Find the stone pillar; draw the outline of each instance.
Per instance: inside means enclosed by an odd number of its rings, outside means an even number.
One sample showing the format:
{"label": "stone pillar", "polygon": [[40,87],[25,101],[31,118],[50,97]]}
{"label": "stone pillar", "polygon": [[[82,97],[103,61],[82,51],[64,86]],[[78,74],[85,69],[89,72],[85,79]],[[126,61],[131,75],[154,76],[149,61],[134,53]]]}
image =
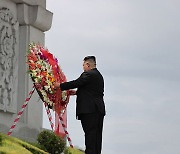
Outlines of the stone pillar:
{"label": "stone pillar", "polygon": [[[27,52],[29,43],[34,42],[44,45],[45,37],[44,32],[49,30],[51,26],[52,22],[52,13],[46,10],[46,0],[1,0],[0,3],[0,132],[7,133],[23,103],[29,92],[32,88],[32,82],[27,72],[26,57]],[[31,141],[35,140],[37,135],[42,128],[43,105],[39,98],[38,94],[35,92],[32,97],[12,135]]]}

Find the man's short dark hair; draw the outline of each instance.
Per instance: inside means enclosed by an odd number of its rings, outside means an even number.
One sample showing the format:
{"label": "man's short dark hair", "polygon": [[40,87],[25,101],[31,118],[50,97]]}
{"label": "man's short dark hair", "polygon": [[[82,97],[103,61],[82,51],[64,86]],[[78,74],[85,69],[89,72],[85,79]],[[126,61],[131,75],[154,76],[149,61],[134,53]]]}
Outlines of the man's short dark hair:
{"label": "man's short dark hair", "polygon": [[84,62],[85,61],[89,60],[94,62],[96,65],[96,57],[94,56],[87,56],[84,58]]}

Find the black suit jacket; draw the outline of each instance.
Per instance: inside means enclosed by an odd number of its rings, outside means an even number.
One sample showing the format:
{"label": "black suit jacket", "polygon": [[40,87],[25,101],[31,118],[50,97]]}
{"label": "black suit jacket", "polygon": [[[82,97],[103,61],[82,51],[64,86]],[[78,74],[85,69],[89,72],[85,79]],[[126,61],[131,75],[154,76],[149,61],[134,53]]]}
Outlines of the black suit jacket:
{"label": "black suit jacket", "polygon": [[61,91],[62,90],[67,90],[75,88],[79,88],[77,89],[76,110],[76,116],[78,116],[81,114],[92,113],[99,112],[104,115],[105,115],[105,107],[103,98],[104,94],[104,80],[100,72],[95,68],[93,69],[82,73],[78,79],[60,84]]}

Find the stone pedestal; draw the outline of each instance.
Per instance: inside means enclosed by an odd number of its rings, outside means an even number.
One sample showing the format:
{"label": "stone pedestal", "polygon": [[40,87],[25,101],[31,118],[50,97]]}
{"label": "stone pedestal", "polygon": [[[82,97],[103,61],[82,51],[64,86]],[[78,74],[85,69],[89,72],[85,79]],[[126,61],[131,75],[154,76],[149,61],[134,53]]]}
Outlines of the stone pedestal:
{"label": "stone pedestal", "polygon": [[[0,132],[7,133],[15,118],[30,90],[32,90],[32,82],[27,72],[26,57],[27,52],[29,43],[34,42],[44,45],[45,37],[44,32],[50,29],[52,22],[52,13],[46,10],[46,0],[1,0],[0,3]],[[12,134],[13,135],[31,141],[35,140],[37,135],[42,128],[43,104],[40,100],[38,95],[35,91],[24,112]]]}

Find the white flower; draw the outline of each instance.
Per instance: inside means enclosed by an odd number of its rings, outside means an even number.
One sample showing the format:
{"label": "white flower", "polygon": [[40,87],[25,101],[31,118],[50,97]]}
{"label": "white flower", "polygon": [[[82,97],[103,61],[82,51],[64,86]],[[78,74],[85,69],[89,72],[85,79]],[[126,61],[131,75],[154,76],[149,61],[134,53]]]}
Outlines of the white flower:
{"label": "white flower", "polygon": [[47,90],[47,91],[51,88],[49,87],[51,86],[48,85],[44,86],[45,90]]}
{"label": "white flower", "polygon": [[67,91],[62,91],[62,101],[65,101],[67,98]]}

